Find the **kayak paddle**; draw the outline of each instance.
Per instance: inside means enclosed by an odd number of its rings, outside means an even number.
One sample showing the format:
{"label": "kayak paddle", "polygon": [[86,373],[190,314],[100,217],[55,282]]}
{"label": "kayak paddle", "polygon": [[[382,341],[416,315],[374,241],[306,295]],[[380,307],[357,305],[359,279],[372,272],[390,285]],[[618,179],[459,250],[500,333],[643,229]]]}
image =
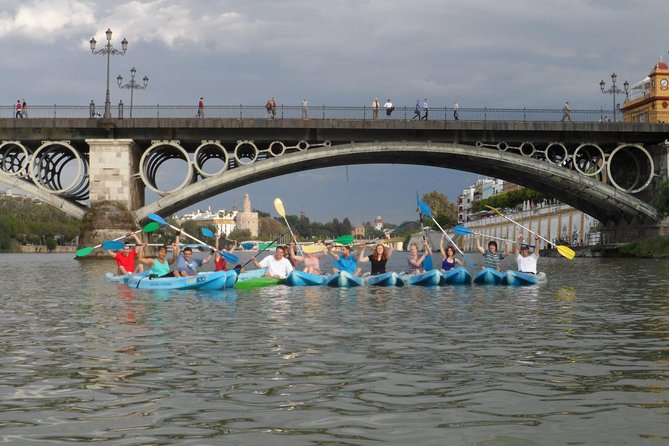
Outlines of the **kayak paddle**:
{"label": "kayak paddle", "polygon": [[[121,240],[127,237],[140,232],[150,233],[158,229],[161,226],[155,222],[150,222],[141,229],[122,236],[115,239],[113,241]],[[81,257],[85,256],[91,253],[95,249],[103,246],[104,242],[103,243],[90,247],[79,248],[76,252],[76,256]]]}
{"label": "kayak paddle", "polygon": [[182,233],[196,242],[206,246],[213,250],[217,251],[226,261],[233,262],[238,262],[239,259],[236,255],[218,250],[213,246],[209,245],[193,236],[178,228],[172,225],[160,216],[156,214],[151,213],[146,216],[150,219],[162,225],[165,225],[170,227],[176,231],[178,231]]}
{"label": "kayak paddle", "polygon": [[[433,264],[431,254],[431,248],[426,241],[425,233],[425,229],[423,223],[423,214],[419,205],[418,210],[421,228],[422,238],[427,248],[429,253],[426,253],[423,263],[424,269],[428,271],[433,269]],[[418,192],[416,192],[417,204],[420,202]]]}
{"label": "kayak paddle", "polygon": [[557,249],[557,250],[561,255],[570,260],[575,257],[575,251],[568,247],[563,245],[557,245],[550,241],[533,231],[505,215],[498,209],[488,205],[486,207],[496,212],[496,213],[509,221],[526,230],[530,233],[536,236]]}
{"label": "kayak paddle", "polygon": [[[205,227],[201,227],[201,232],[204,237],[214,238],[216,237],[215,235],[209,228]],[[224,239],[225,242],[234,242],[234,240]]]}
{"label": "kayak paddle", "polygon": [[[497,237],[473,231],[463,226],[455,226],[453,229],[456,235],[479,235],[486,238],[494,239],[502,241],[509,243],[518,243],[515,241],[499,237]],[[534,248],[534,245],[527,245]]]}
{"label": "kayak paddle", "polygon": [[472,270],[476,271],[475,267],[471,261],[462,251],[442,227],[441,227],[432,214],[430,207],[424,201],[420,200],[418,203],[422,213],[431,218],[437,226],[439,228],[449,241],[457,250],[463,257],[467,261],[468,265],[472,268]]}
{"label": "kayak paddle", "polygon": [[[286,217],[285,210],[281,199],[277,197],[274,201],[274,206],[278,214],[282,216],[286,224],[291,235],[292,239],[296,241],[296,238],[290,226]],[[300,250],[301,249],[299,245],[298,246],[298,250]]]}

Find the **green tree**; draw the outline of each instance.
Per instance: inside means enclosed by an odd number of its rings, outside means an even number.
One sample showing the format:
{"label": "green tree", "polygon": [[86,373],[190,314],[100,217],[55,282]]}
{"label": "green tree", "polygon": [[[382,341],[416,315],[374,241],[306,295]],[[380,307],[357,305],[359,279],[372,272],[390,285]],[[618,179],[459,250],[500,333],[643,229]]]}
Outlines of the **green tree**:
{"label": "green tree", "polygon": [[[452,227],[457,221],[457,206],[453,203],[451,203],[448,197],[443,193],[436,191],[431,192],[423,195],[423,201],[431,208],[432,215],[439,224],[443,227]],[[430,221],[429,217],[426,221],[424,218],[424,224],[429,225]]]}
{"label": "green tree", "polygon": [[236,240],[239,242],[247,241],[252,239],[252,236],[250,230],[246,229],[234,229],[228,236],[228,238],[232,240]]}

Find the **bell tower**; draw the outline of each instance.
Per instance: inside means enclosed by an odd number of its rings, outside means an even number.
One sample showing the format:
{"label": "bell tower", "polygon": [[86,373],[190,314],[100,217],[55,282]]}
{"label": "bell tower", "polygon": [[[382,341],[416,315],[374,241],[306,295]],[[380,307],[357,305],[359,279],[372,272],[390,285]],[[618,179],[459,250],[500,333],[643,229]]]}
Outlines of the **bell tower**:
{"label": "bell tower", "polygon": [[631,86],[629,99],[623,104],[622,110],[625,122],[669,123],[669,66],[660,57],[659,61],[655,64],[650,74],[643,80]]}

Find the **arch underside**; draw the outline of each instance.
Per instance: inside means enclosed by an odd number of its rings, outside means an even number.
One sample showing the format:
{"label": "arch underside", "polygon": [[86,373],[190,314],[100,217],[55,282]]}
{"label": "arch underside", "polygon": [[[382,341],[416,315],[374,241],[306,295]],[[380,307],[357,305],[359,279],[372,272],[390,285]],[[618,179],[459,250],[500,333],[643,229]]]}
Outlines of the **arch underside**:
{"label": "arch underside", "polygon": [[239,167],[193,183],[135,211],[136,217],[143,221],[149,213],[168,215],[216,195],[248,184],[300,171],[354,164],[406,164],[448,168],[480,174],[504,180],[548,194],[563,202],[592,216],[603,223],[655,222],[659,219],[658,211],[649,204],[615,188],[572,170],[560,167],[552,163],[516,154],[467,145],[421,142],[377,143],[368,143],[335,145],[293,153]]}
{"label": "arch underside", "polygon": [[65,199],[45,191],[41,189],[32,183],[18,177],[5,175],[0,175],[0,182],[1,182],[11,187],[25,192],[28,196],[37,198],[45,203],[63,211],[67,214],[78,219],[83,219],[87,207],[72,200]]}

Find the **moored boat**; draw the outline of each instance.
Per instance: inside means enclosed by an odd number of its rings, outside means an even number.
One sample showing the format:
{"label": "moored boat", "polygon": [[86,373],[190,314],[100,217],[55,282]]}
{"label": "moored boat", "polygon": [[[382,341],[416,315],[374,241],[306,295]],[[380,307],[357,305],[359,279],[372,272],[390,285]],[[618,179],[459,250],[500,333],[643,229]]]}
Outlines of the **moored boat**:
{"label": "moored boat", "polygon": [[351,274],[347,272],[343,271],[338,272],[333,274],[326,277],[326,284],[331,287],[337,287],[344,288],[351,287],[362,286],[364,282],[362,278]]}
{"label": "moored boat", "polygon": [[471,273],[465,268],[460,266],[441,273],[443,277],[445,285],[470,285],[472,280]]}
{"label": "moored boat", "polygon": [[474,283],[482,285],[500,285],[504,283],[506,279],[505,274],[494,269],[490,268],[484,268],[476,274],[474,278]]}
{"label": "moored boat", "polygon": [[154,278],[150,275],[145,276],[137,275],[131,276],[128,281],[129,288],[150,289],[168,289],[175,290],[198,289],[203,289],[214,290],[223,289],[226,281],[226,271],[218,271],[216,272],[204,273],[193,276],[179,277],[170,277]]}
{"label": "moored boat", "polygon": [[326,280],[326,276],[313,274],[297,270],[292,270],[288,275],[285,280],[285,284],[291,286],[320,286],[325,285]]}
{"label": "moored boat", "polygon": [[441,273],[439,269],[432,269],[419,274],[413,274],[408,276],[408,281],[410,285],[424,286],[428,287],[433,286],[439,286],[444,284],[444,278]]}
{"label": "moored boat", "polygon": [[512,270],[508,270],[505,272],[506,280],[506,284],[510,286],[522,286],[539,285],[543,284],[547,282],[547,278],[545,272],[540,272],[536,274],[526,273],[518,271]]}
{"label": "moored boat", "polygon": [[392,287],[394,286],[401,287],[405,285],[405,276],[402,276],[395,272],[386,272],[386,273],[375,275],[370,276],[365,279],[367,284],[371,286],[377,286]]}

